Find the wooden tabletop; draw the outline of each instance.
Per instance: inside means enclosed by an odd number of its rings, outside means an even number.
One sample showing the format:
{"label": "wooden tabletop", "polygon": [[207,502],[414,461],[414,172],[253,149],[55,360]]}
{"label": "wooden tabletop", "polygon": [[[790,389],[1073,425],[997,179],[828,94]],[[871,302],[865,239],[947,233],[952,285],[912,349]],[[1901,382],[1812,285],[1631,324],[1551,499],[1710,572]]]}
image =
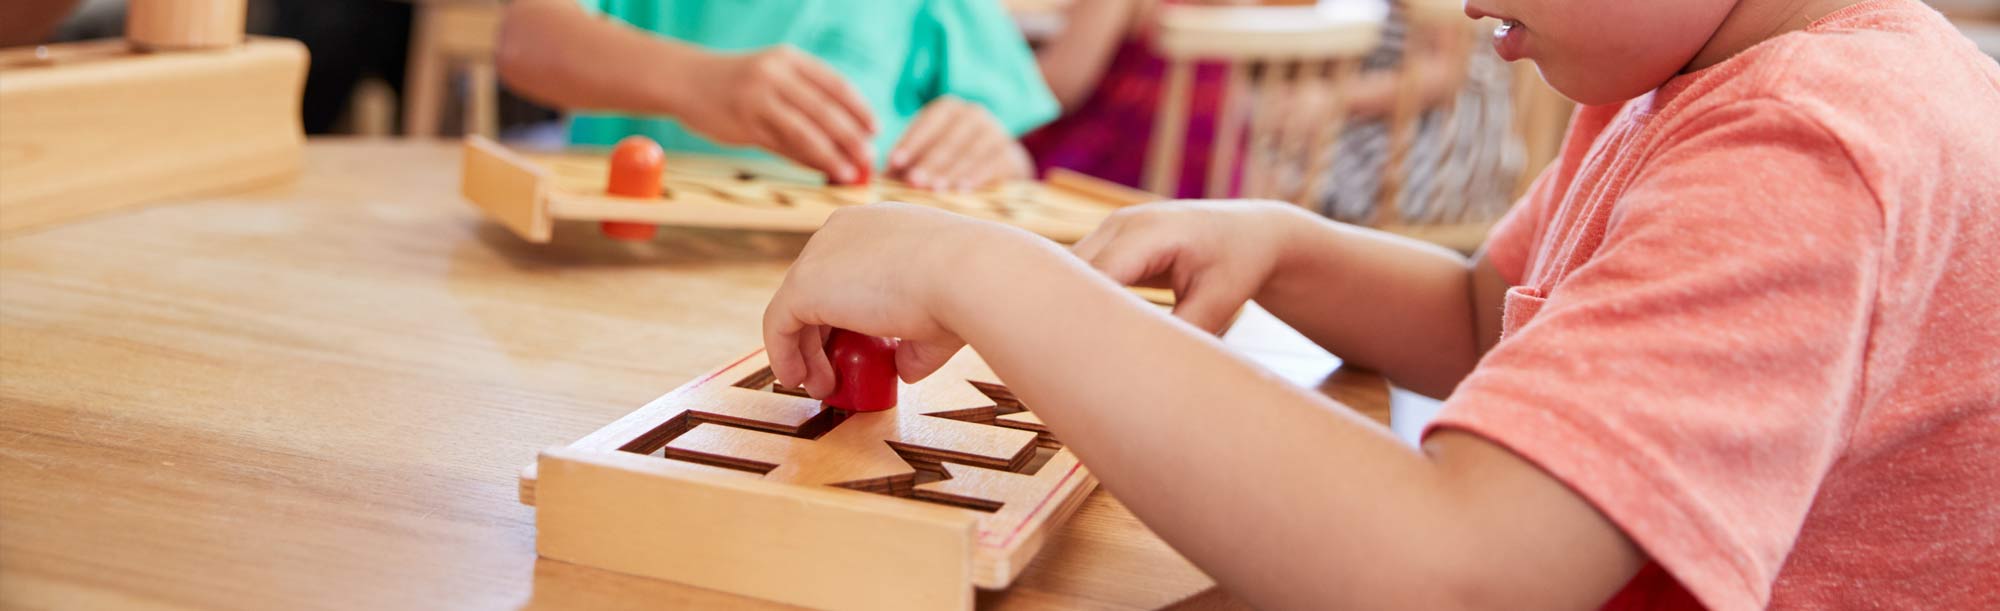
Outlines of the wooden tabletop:
{"label": "wooden tabletop", "polygon": [[[773,234],[665,230],[655,243],[633,246],[596,239],[589,227],[560,227],[555,244],[531,246],[478,217],[456,194],[457,147],[445,144],[317,140],[308,146],[306,175],[295,184],[249,194],[151,206],[24,232],[0,242],[0,608],[192,607],[209,608],[766,608],[760,601],[536,558],[532,509],[517,502],[515,477],[541,448],[567,443],[697,375],[756,347],[761,309],[804,238]],[[1100,489],[1009,591],[981,593],[981,608],[1159,608],[1208,590],[1213,584]],[[1250,312],[1228,340],[1292,380],[1315,385],[1385,421],[1389,399],[1378,376],[1344,370],[1259,311]]]}

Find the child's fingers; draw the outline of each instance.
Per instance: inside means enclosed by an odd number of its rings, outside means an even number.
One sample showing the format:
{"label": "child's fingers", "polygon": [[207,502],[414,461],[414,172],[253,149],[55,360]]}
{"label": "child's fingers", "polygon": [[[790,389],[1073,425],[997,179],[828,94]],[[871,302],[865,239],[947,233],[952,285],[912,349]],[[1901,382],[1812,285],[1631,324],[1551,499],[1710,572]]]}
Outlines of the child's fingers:
{"label": "child's fingers", "polygon": [[1169,246],[1143,233],[1117,241],[1116,247],[1106,247],[1089,259],[1090,264],[1114,281],[1129,286],[1138,284],[1164,272],[1167,266],[1161,262],[1170,262],[1172,258]]}
{"label": "child's fingers", "polygon": [[920,187],[933,189],[949,186],[945,172],[952,161],[953,151],[964,144],[964,140],[972,136],[976,127],[965,121],[955,121],[939,126],[937,135],[926,147],[912,151],[909,169],[905,172],[906,180]]}
{"label": "child's fingers", "polygon": [[762,327],[767,355],[774,378],[784,385],[804,388],[813,397],[823,397],[833,392],[834,378],[831,364],[825,350],[825,340],[830,330],[827,326],[810,322],[795,308],[794,287],[788,280],[766,307]]}
{"label": "child's fingers", "polygon": [[817,58],[807,55],[799,65],[799,71],[804,78],[834,103],[838,110],[849,117],[862,131],[864,135],[872,135],[876,129],[873,113],[867,102],[858,92],[840,73]]}
{"label": "child's fingers", "polygon": [[[786,105],[803,115],[819,128],[834,144],[837,150],[851,166],[858,167],[872,164],[867,151],[869,136],[863,126],[847,111],[841,108],[817,86],[810,83],[804,74],[810,71],[803,68],[799,70],[801,82],[794,82],[777,88],[779,96]],[[852,177],[840,179],[844,182],[850,182]]]}
{"label": "child's fingers", "polygon": [[944,128],[950,123],[951,105],[935,101],[920,111],[900,141],[893,149],[889,160],[891,169],[903,170],[919,159],[922,152],[930,149],[942,135]]}
{"label": "child's fingers", "polygon": [[1106,246],[1115,240],[1123,224],[1124,216],[1115,214],[1106,219],[1097,227],[1071,247],[1071,252],[1079,258],[1087,262],[1093,261]]}
{"label": "child's fingers", "polygon": [[852,182],[857,176],[855,166],[842,155],[829,137],[801,111],[783,99],[771,101],[765,113],[766,128],[777,138],[777,143],[785,155],[803,164],[825,172],[841,182]]}
{"label": "child's fingers", "polygon": [[836,390],[837,382],[825,346],[826,335],[831,331],[823,325],[817,325],[796,336],[798,349],[803,356],[808,374],[800,384],[813,398],[823,398],[830,395]]}
{"label": "child's fingers", "polygon": [[996,163],[1004,163],[1006,150],[1008,142],[995,138],[982,138],[976,134],[953,146],[949,151],[940,155],[946,164],[940,172],[937,180],[944,184],[944,188],[959,190],[981,187],[987,183]]}
{"label": "child's fingers", "polygon": [[1205,286],[1197,279],[1190,282],[1186,290],[1176,295],[1176,301],[1172,311],[1174,315],[1212,334],[1219,334],[1230,319],[1247,299],[1239,299],[1215,286]]}
{"label": "child's fingers", "polygon": [[763,322],[763,333],[766,350],[772,372],[777,381],[788,386],[800,386],[805,380],[809,370],[798,340],[805,325],[791,315],[783,293],[767,305]]}

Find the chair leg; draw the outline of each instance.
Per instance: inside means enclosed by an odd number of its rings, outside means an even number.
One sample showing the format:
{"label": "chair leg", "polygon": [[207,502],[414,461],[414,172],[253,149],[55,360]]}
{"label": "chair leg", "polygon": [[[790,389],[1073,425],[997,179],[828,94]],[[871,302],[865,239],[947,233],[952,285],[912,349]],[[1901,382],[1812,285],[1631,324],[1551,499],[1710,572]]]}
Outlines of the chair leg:
{"label": "chair leg", "polygon": [[1332,96],[1321,125],[1317,126],[1309,154],[1312,161],[1305,177],[1305,184],[1296,203],[1302,207],[1316,208],[1316,199],[1327,190],[1336,153],[1338,139],[1345,127],[1349,113],[1350,88],[1360,74],[1361,60],[1357,59],[1334,60],[1331,72],[1323,86]]}
{"label": "chair leg", "polygon": [[1247,82],[1249,67],[1243,62],[1233,62],[1227,67],[1228,75],[1219,113],[1216,118],[1217,130],[1209,164],[1204,196],[1213,199],[1230,197],[1236,191],[1231,183],[1235,177],[1235,167],[1238,153],[1242,146],[1242,132],[1247,119],[1243,112],[1246,108]]}
{"label": "chair leg", "polygon": [[475,62],[467,67],[467,102],[463,129],[465,134],[477,134],[491,138],[498,138],[498,86],[495,66],[487,62]]}
{"label": "chair leg", "polygon": [[1176,60],[1170,64],[1158,112],[1156,116],[1149,145],[1143,183],[1148,190],[1165,197],[1176,197],[1180,178],[1181,157],[1188,118],[1188,100],[1191,86],[1192,62],[1187,60]]}
{"label": "chair leg", "polygon": [[431,13],[436,9],[433,3],[419,3],[414,20],[413,35],[406,72],[403,103],[404,135],[411,138],[432,138],[438,136],[440,116],[443,110],[447,62],[437,44],[438,36],[433,30],[437,21]]}

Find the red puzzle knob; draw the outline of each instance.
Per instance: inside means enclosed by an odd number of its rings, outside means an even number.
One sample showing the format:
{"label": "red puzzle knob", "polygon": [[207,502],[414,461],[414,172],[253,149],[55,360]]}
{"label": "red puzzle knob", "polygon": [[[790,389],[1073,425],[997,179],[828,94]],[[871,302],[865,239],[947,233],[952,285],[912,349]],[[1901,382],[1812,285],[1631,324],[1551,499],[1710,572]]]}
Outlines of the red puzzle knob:
{"label": "red puzzle knob", "polygon": [[825,399],[826,404],[849,411],[862,412],[880,411],[896,407],[898,384],[895,356],[898,344],[897,340],[866,335],[836,328],[829,335],[826,346],[835,376],[836,385],[832,394]]}
{"label": "red puzzle knob", "polygon": [[[646,136],[634,135],[622,139],[615,147],[610,157],[608,182],[606,192],[611,195],[636,198],[655,199],[661,197],[664,166],[664,152],[659,144]],[[651,240],[656,228],[649,224],[606,221],[601,223],[601,230],[607,236],[618,240],[635,241]]]}

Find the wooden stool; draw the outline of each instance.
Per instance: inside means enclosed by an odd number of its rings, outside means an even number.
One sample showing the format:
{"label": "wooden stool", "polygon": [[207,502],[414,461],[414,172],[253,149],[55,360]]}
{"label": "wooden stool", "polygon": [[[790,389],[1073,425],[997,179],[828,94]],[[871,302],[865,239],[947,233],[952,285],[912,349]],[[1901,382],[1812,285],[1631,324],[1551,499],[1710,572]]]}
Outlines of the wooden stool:
{"label": "wooden stool", "polygon": [[297,41],[244,37],[245,0],[131,0],[127,40],[104,40],[0,50],[0,175],[0,235],[136,204],[187,196],[223,192],[289,179],[302,169],[304,138],[299,111],[308,53]]}

